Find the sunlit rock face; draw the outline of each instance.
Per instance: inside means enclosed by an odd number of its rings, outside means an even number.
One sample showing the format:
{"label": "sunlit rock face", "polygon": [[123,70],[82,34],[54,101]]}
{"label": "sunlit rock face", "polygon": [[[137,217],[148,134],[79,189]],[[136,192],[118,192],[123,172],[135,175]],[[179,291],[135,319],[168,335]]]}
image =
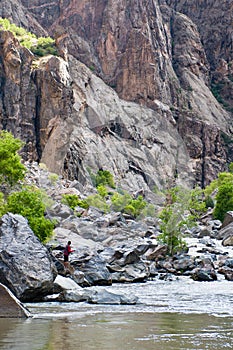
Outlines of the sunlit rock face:
{"label": "sunlit rock face", "polygon": [[[90,182],[89,170],[95,172],[100,168],[108,169],[126,189],[135,190],[140,188],[151,191],[156,187],[168,187],[176,183],[192,186],[196,183],[204,187],[232,160],[230,115],[218,102],[211,92],[210,85],[217,55],[210,61],[210,49],[203,37],[204,29],[200,16],[191,14],[191,10],[187,10],[189,1],[109,1],[105,0],[95,1],[80,0],[51,2],[44,0],[31,1],[21,0],[19,4],[19,15],[8,6],[8,14],[19,24],[23,24],[41,35],[40,28],[55,36],[61,57],[47,57],[35,60],[29,51],[20,47],[14,39],[6,38],[7,34],[2,33],[1,69],[2,92],[0,110],[1,128],[7,128],[25,141],[24,157],[43,161],[50,170],[80,181],[84,184]],[[223,59],[228,62],[230,50],[221,50]],[[204,14],[208,15],[208,6],[213,7],[214,0],[206,3]],[[228,6],[219,6],[222,14],[228,11]],[[191,3],[195,14],[198,0]],[[28,15],[23,23],[22,8]],[[226,67],[222,60],[220,76]],[[220,16],[215,4],[215,14]]]}

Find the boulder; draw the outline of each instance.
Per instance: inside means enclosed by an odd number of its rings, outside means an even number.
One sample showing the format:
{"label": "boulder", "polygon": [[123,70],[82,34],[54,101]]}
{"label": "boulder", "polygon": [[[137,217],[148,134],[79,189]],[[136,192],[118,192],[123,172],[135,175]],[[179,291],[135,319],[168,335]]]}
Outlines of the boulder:
{"label": "boulder", "polygon": [[233,222],[230,223],[226,226],[222,228],[220,229],[222,230],[219,230],[217,235],[216,238],[220,240],[233,235]]}
{"label": "boulder", "polygon": [[31,316],[30,313],[22,304],[13,294],[7,287],[0,283],[0,318],[26,318]]}
{"label": "boulder", "polygon": [[82,290],[82,288],[78,286],[78,285],[75,281],[68,277],[65,277],[58,275],[55,280],[54,283],[54,284],[58,286],[63,290],[78,289]]}
{"label": "boulder", "polygon": [[127,295],[117,294],[113,293],[105,289],[102,289],[104,290],[94,292],[92,295],[90,295],[89,303],[98,304],[111,304],[115,305],[124,304],[133,305],[131,304],[136,304],[138,300],[138,298],[133,295],[125,296]]}
{"label": "boulder", "polygon": [[232,223],[233,223],[233,211],[228,211],[225,215],[222,225],[222,229],[223,228],[227,226]]}
{"label": "boulder", "polygon": [[57,274],[57,271],[50,254],[46,247],[44,246],[34,234],[30,228],[26,219],[19,215],[8,213],[3,216],[0,221],[0,282],[7,286],[21,301],[27,301],[40,300],[45,295],[50,293],[53,287],[53,282]]}
{"label": "boulder", "polygon": [[123,267],[119,267],[118,271],[116,266],[111,266],[111,269],[115,268],[115,272],[112,272],[111,276],[112,278],[112,282],[122,283],[126,283],[131,282],[131,283],[136,282],[143,282],[149,277],[150,273],[149,265],[146,262],[140,261],[139,262],[132,264],[127,265]]}
{"label": "boulder", "polygon": [[217,280],[217,276],[212,260],[208,258],[203,258],[199,262],[195,262],[198,264],[197,266],[192,272],[191,276],[193,280],[198,281],[212,281]]}
{"label": "boulder", "polygon": [[176,272],[183,273],[187,271],[188,271],[192,270],[195,266],[193,258],[188,255],[182,255],[173,260],[173,266],[176,271]]}
{"label": "boulder", "polygon": [[231,234],[227,236],[223,239],[222,244],[224,246],[233,246],[233,231]]}
{"label": "boulder", "polygon": [[216,274],[211,271],[202,269],[196,269],[192,274],[192,276],[191,276],[194,281],[206,281],[210,282],[216,280],[217,280]]}
{"label": "boulder", "polygon": [[233,281],[233,258],[228,258],[224,260],[226,261],[222,261],[218,270],[219,273],[224,275],[226,280]]}
{"label": "boulder", "polygon": [[112,284],[112,280],[111,275],[108,269],[107,268],[106,262],[99,254],[95,254],[97,255],[90,256],[80,262],[80,260],[75,261],[75,259],[72,263],[72,266],[80,271],[84,273],[85,280],[89,283],[90,287],[92,285],[110,285]]}
{"label": "boulder", "polygon": [[167,246],[165,245],[160,245],[153,248],[151,248],[147,251],[145,255],[148,260],[157,260],[165,257],[167,253]]}
{"label": "boulder", "polygon": [[85,301],[92,304],[111,304],[113,305],[128,304],[130,305],[135,304],[139,301],[137,297],[133,295],[127,296],[123,294],[117,294],[109,291],[105,289],[100,290],[93,288],[85,288],[81,290],[79,289],[66,290],[61,293],[60,293],[58,297],[57,295],[55,300],[65,302],[78,302]]}
{"label": "boulder", "polygon": [[226,280],[231,281],[233,281],[233,268],[231,268],[227,266],[224,266],[218,269],[218,273],[222,274],[224,275]]}

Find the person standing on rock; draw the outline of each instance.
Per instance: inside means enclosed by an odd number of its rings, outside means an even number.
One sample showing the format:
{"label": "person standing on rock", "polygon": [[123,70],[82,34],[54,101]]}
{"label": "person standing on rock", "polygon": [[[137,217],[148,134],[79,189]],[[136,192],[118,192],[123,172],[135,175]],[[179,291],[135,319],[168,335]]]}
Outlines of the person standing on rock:
{"label": "person standing on rock", "polygon": [[63,255],[64,253],[64,265],[67,269],[69,266],[69,258],[70,252],[71,254],[74,250],[71,249],[71,241],[68,241],[67,245],[66,246]]}

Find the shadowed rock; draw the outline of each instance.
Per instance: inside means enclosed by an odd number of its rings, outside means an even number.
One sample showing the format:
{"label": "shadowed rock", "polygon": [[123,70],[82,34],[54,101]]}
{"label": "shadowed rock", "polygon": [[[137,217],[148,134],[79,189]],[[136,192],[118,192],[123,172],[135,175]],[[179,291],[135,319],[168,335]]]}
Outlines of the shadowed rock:
{"label": "shadowed rock", "polygon": [[11,292],[7,287],[0,283],[0,318],[25,318],[30,317],[30,313]]}

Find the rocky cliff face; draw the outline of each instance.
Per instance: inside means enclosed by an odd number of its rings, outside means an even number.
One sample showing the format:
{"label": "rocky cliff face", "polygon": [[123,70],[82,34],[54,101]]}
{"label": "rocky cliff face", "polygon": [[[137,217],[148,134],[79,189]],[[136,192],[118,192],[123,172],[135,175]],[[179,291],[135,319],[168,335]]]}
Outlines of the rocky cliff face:
{"label": "rocky cliff face", "polygon": [[[228,64],[227,78],[230,86],[230,47],[232,43],[230,34],[222,37],[228,44],[219,51],[217,41],[212,58],[210,42],[204,40],[204,14],[215,4],[214,0],[200,4],[198,0],[192,2],[193,14],[188,8],[189,1],[106,1],[59,1],[49,2],[45,0],[30,1],[22,0],[18,2],[20,11],[25,8],[27,21],[9,9],[7,14],[17,22],[39,32],[43,28],[55,35],[62,57],[46,57],[36,60],[28,50],[21,47],[9,33],[1,32],[1,87],[0,122],[1,128],[10,130],[26,142],[25,157],[42,161],[53,171],[85,183],[88,179],[88,168],[95,172],[100,168],[109,169],[128,190],[142,188],[149,191],[155,186],[161,187],[171,185],[174,181],[191,185],[197,183],[203,186],[216,176],[218,172],[226,169],[226,163],[232,160],[230,115],[219,103],[210,91],[210,82],[217,70],[221,80],[224,74],[217,67],[217,57]],[[225,5],[214,11],[220,17],[230,9]],[[232,93],[231,88],[228,92],[228,100]],[[196,9],[199,4],[203,10]]]}

